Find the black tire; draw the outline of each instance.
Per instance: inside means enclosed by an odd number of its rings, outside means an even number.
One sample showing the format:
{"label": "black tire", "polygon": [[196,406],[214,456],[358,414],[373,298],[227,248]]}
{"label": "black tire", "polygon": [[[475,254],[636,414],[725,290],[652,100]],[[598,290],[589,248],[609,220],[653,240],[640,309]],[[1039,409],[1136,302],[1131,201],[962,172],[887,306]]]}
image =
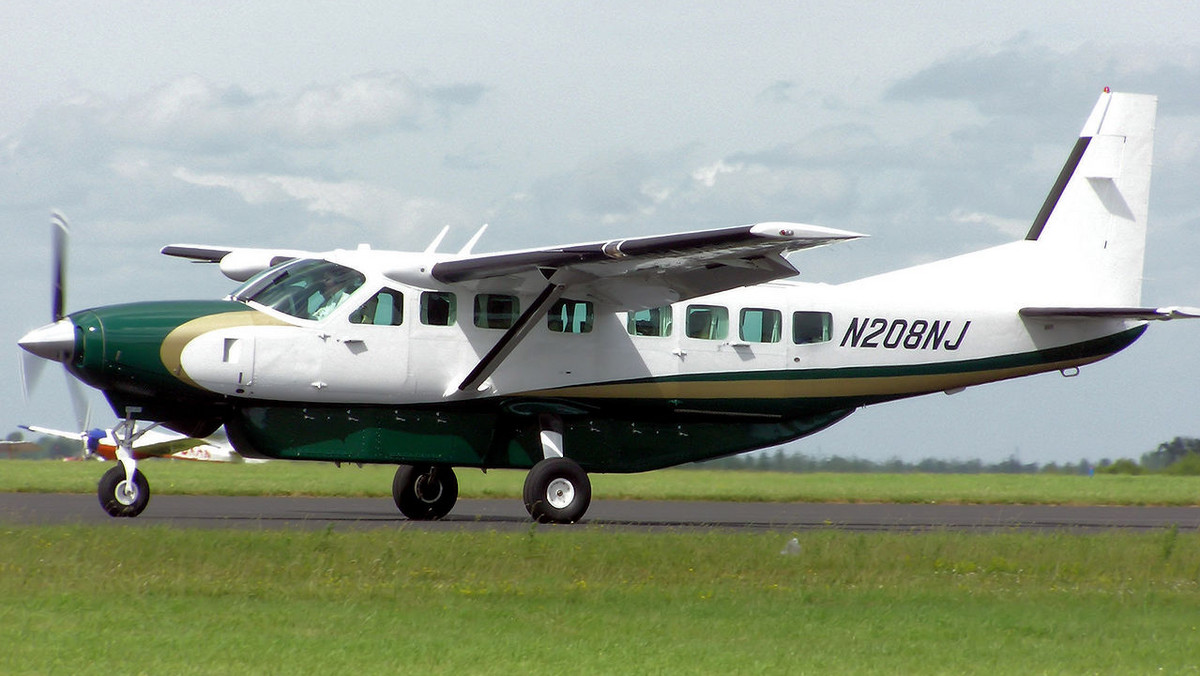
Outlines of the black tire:
{"label": "black tire", "polygon": [[148,482],[140,471],[134,471],[132,491],[126,492],[126,477],[124,467],[119,463],[114,467],[110,468],[101,478],[98,485],[98,496],[101,506],[112,517],[136,517],[147,507],[150,496],[150,491]]}
{"label": "black tire", "polygon": [[582,518],[590,505],[591,495],[590,481],[585,471],[575,462],[566,458],[555,457],[545,459],[535,464],[526,477],[523,492],[524,503],[531,517],[539,523],[574,523]]}
{"label": "black tire", "polygon": [[393,494],[394,500],[401,513],[411,520],[434,520],[442,518],[450,512],[456,503],[458,495],[458,481],[452,467],[441,465],[399,465],[393,483]]}

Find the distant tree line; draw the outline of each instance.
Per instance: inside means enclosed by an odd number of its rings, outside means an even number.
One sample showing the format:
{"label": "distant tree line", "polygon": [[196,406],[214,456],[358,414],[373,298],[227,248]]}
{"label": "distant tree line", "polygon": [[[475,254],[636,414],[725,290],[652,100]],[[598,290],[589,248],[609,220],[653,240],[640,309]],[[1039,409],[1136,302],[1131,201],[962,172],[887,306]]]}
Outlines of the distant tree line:
{"label": "distant tree line", "polygon": [[[1145,453],[1137,460],[1123,458],[1115,460],[1103,459],[1095,464],[1083,458],[1077,463],[1022,463],[1015,455],[997,463],[985,463],[980,460],[948,460],[928,458],[917,462],[909,462],[896,458],[880,461],[834,455],[829,457],[811,457],[803,454],[785,453],[781,448],[772,453],[741,454],[687,465],[684,468],[770,471],[781,472],[987,474],[1034,474],[1038,473],[1087,475],[1095,473],[1120,474],[1137,474],[1200,475],[1200,438],[1176,437],[1170,441],[1162,443],[1153,451]],[[81,442],[54,437],[41,436],[28,444],[23,443],[19,446],[0,446],[0,458],[7,457],[30,459],[61,459],[80,456]],[[24,442],[22,432],[12,432],[5,439],[9,442]]]}
{"label": "distant tree line", "polygon": [[909,462],[898,458],[882,461],[840,456],[812,457],[803,454],[785,453],[781,448],[772,453],[742,454],[686,465],[690,468],[795,472],[875,473],[1034,474],[1038,473],[1087,475],[1095,473],[1124,474],[1156,473],[1178,475],[1200,475],[1200,439],[1177,437],[1171,441],[1160,444],[1156,450],[1142,455],[1140,461],[1124,458],[1116,460],[1103,459],[1095,464],[1083,458],[1077,463],[1022,463],[1015,455],[997,463],[985,463],[980,460],[946,460],[929,458],[916,462]]}
{"label": "distant tree line", "polygon": [[0,457],[23,459],[63,459],[80,456],[82,450],[82,442],[56,437],[42,436],[30,441],[25,440],[22,432],[14,431],[7,435],[4,445],[0,446]]}

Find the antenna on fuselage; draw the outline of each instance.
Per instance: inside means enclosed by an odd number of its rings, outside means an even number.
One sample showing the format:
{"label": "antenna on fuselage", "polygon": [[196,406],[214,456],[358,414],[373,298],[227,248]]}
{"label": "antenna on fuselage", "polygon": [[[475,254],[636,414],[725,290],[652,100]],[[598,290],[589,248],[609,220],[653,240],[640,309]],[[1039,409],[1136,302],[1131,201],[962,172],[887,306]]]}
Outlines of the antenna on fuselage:
{"label": "antenna on fuselage", "polygon": [[432,254],[436,252],[436,250],[448,232],[450,226],[446,224],[439,233],[427,247],[424,252],[426,254]]}
{"label": "antenna on fuselage", "polygon": [[476,244],[480,239],[488,227],[488,223],[484,223],[479,229],[471,238],[460,250],[458,253],[459,256],[465,256],[469,255]]}

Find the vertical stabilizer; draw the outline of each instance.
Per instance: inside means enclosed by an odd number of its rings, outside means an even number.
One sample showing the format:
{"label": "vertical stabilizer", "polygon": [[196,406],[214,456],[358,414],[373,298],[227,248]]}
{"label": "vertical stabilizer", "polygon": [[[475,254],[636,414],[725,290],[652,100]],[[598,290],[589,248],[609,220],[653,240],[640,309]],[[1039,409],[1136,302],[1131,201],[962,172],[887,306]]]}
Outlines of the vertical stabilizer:
{"label": "vertical stabilizer", "polygon": [[1140,304],[1155,120],[1157,101],[1155,96],[1109,92],[1105,90],[1088,119],[1074,148],[1026,237],[1062,256],[1064,274],[1074,276],[1072,287],[1088,289],[1090,303],[1133,306]]}

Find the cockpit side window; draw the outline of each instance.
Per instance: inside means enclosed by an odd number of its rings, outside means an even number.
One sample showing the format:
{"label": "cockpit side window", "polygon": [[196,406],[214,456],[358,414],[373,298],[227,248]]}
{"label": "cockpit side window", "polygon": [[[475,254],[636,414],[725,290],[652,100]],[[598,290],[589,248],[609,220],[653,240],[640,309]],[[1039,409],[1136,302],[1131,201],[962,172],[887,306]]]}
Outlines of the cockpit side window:
{"label": "cockpit side window", "polygon": [[386,288],[380,291],[350,315],[349,322],[357,324],[368,324],[382,326],[400,326],[403,321],[403,294],[398,291]]}
{"label": "cockpit side window", "polygon": [[[281,267],[265,285],[255,288],[248,286],[233,295],[236,299],[252,301],[298,318],[308,320],[319,320],[328,316],[355,292],[366,281],[363,274],[350,268],[326,261],[303,260]],[[257,280],[260,285],[265,278]]]}

